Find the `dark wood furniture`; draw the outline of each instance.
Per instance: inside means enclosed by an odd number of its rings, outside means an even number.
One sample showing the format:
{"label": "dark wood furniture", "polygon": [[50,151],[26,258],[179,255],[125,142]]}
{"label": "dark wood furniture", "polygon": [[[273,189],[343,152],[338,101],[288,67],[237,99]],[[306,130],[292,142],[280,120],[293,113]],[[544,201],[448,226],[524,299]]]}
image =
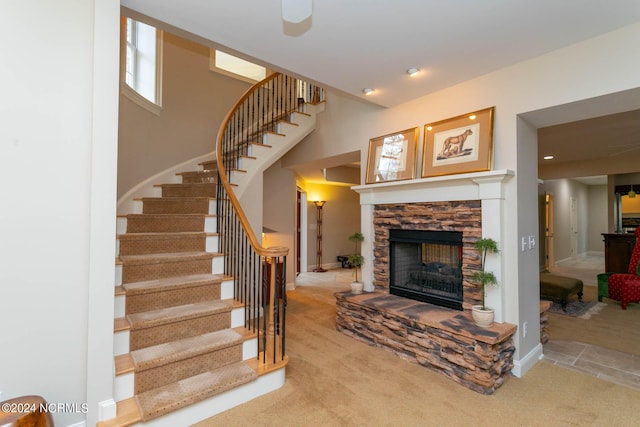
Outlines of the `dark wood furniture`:
{"label": "dark wood furniture", "polygon": [[40,396],[32,395],[27,396],[23,396],[7,400],[1,402],[0,417],[0,426],[5,427],[54,427],[53,416],[46,409],[48,405],[45,399]]}
{"label": "dark wood furniture", "polygon": [[606,272],[617,273],[627,273],[631,256],[636,240],[635,234],[629,233],[612,234],[608,233],[602,233],[603,237],[605,250],[605,268]]}
{"label": "dark wood furniture", "polygon": [[540,295],[541,299],[555,300],[559,300],[563,311],[566,311],[568,297],[576,293],[579,301],[582,301],[583,291],[583,281],[579,279],[542,272],[540,274]]}

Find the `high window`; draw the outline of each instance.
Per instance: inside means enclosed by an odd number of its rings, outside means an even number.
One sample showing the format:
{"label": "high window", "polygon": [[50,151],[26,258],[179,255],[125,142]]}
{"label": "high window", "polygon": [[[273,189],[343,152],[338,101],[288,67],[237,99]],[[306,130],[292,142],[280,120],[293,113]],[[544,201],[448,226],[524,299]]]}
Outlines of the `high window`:
{"label": "high window", "polygon": [[262,80],[268,75],[269,71],[264,67],[226,53],[215,49],[210,49],[210,70],[252,83],[258,82]]}
{"label": "high window", "polygon": [[124,16],[122,20],[123,44],[122,48],[123,54],[123,93],[138,104],[155,112],[159,112],[161,101],[162,37],[162,32],[151,26]]}

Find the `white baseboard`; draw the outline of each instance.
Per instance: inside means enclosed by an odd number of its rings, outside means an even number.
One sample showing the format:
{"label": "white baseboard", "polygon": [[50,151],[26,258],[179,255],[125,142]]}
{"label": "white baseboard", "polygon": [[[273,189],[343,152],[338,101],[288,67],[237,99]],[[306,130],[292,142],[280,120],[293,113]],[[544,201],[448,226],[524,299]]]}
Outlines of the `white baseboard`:
{"label": "white baseboard", "polygon": [[103,421],[109,419],[115,418],[117,414],[116,401],[113,399],[109,399],[98,403],[98,421]]}
{"label": "white baseboard", "polygon": [[530,369],[544,357],[543,352],[543,348],[542,344],[538,343],[538,345],[532,349],[529,353],[522,358],[518,360],[514,360],[514,366],[511,371],[513,375],[519,378],[523,377]]}

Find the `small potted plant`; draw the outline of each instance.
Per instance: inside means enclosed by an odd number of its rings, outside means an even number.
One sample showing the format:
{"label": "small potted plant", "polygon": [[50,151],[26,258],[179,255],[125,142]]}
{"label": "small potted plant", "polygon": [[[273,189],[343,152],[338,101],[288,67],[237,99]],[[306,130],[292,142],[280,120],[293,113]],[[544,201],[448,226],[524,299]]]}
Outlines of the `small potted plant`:
{"label": "small potted plant", "polygon": [[364,257],[360,253],[359,246],[364,240],[363,234],[359,232],[356,232],[347,238],[355,243],[355,248],[354,253],[349,255],[347,261],[349,265],[355,267],[355,280],[351,283],[352,293],[357,294],[361,293],[364,286],[362,282],[358,280],[358,269],[363,265],[364,261]]}
{"label": "small potted plant", "polygon": [[497,285],[497,280],[493,272],[485,271],[485,267],[486,257],[488,253],[499,253],[496,241],[490,238],[480,238],[474,244],[474,248],[480,252],[481,258],[481,270],[476,272],[472,276],[472,280],[477,283],[481,283],[482,304],[472,306],[472,318],[477,325],[483,327],[489,327],[493,323],[494,317],[494,309],[485,306],[485,292],[487,286]]}

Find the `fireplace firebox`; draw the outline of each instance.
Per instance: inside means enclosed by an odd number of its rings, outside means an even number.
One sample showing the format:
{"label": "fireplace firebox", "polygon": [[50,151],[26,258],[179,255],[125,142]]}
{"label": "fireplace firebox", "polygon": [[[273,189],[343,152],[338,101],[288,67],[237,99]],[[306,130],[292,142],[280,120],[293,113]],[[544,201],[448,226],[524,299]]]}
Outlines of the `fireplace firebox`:
{"label": "fireplace firebox", "polygon": [[389,231],[390,255],[390,275],[389,290],[391,294],[458,310],[463,310],[462,250],[463,248],[462,233],[453,231],[439,231],[393,229]]}

